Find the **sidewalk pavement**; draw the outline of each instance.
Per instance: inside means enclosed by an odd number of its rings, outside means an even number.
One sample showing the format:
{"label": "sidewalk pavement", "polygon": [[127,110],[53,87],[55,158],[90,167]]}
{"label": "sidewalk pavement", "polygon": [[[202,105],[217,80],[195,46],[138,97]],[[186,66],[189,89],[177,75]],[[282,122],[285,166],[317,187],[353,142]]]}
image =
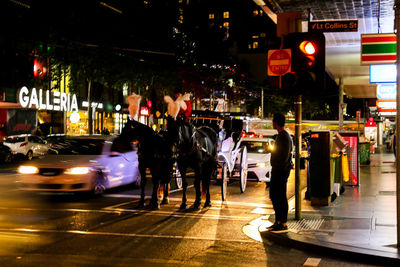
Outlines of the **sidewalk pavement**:
{"label": "sidewalk pavement", "polygon": [[[395,159],[393,153],[378,152],[371,155],[371,161],[370,165],[360,167],[360,183],[358,187],[345,186],[345,192],[327,206],[312,207],[309,201],[302,199],[302,220],[294,220],[294,208],[290,207],[288,222],[289,233],[285,234],[272,234],[265,229],[275,221],[273,215],[264,219],[264,223],[259,228],[260,233],[263,238],[288,246],[292,246],[302,249],[311,249],[315,251],[326,252],[333,256],[339,255],[356,260],[368,261],[370,263],[386,264],[400,266],[400,251],[397,247],[396,211],[396,176]],[[304,197],[304,190],[301,195]]]}

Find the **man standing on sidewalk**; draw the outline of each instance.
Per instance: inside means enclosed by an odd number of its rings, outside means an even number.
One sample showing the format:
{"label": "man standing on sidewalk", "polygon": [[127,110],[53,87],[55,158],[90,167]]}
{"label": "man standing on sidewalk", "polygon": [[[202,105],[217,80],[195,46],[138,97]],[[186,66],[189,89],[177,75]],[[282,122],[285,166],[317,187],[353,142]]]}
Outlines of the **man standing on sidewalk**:
{"label": "man standing on sidewalk", "polygon": [[292,166],[292,139],[288,132],[284,129],[285,121],[285,116],[280,113],[275,113],[273,119],[273,127],[279,132],[275,140],[275,149],[271,154],[271,163],[272,169],[270,187],[270,198],[272,202],[275,213],[275,222],[272,226],[268,228],[269,231],[275,233],[283,233],[288,231],[287,224],[288,209],[287,192],[287,182]]}

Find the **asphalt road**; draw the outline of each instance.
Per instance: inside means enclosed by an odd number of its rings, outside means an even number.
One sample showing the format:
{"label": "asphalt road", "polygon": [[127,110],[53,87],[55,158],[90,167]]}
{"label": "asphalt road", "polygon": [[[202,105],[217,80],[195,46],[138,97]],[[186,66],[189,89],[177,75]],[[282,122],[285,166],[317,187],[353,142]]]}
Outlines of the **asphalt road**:
{"label": "asphalt road", "polygon": [[[211,186],[212,207],[198,211],[187,210],[183,212],[179,210],[181,192],[172,188],[170,203],[155,211],[137,208],[139,190],[126,187],[109,191],[102,197],[93,197],[86,195],[76,195],[32,194],[18,190],[18,177],[13,166],[7,168],[3,168],[0,175],[0,266],[191,266],[301,266],[311,258],[320,259],[318,266],[363,266],[357,263],[336,259],[328,255],[320,255],[279,246],[275,244],[261,239],[258,233],[259,218],[274,212],[264,183],[249,182],[245,193],[241,194],[238,182],[233,182],[228,185],[228,201],[221,202],[220,187],[214,181]],[[189,187],[188,206],[194,203],[194,187]],[[288,195],[293,195],[293,174],[289,180]],[[147,195],[150,195],[151,183],[148,183]]]}

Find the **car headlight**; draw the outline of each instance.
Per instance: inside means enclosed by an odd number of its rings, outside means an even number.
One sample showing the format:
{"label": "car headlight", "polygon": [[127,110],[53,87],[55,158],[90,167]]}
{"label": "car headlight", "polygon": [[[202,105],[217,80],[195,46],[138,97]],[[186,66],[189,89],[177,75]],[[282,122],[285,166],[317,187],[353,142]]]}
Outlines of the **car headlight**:
{"label": "car headlight", "polygon": [[73,167],[75,168],[70,168],[64,171],[66,172],[64,172],[65,174],[80,175],[89,173],[89,168],[85,167]]}
{"label": "car headlight", "polygon": [[274,151],[274,145],[269,145],[269,147],[270,151]]}
{"label": "car headlight", "polygon": [[257,163],[256,166],[259,167],[263,168],[266,167],[266,163]]}
{"label": "car headlight", "polygon": [[18,170],[19,173],[24,174],[35,174],[39,172],[39,169],[37,167],[33,166],[20,166]]}

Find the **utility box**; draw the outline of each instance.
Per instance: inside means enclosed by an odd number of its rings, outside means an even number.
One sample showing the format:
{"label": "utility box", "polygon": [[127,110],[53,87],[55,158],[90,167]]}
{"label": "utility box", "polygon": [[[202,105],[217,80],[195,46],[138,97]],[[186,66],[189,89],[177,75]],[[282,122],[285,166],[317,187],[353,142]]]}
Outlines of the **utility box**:
{"label": "utility box", "polygon": [[310,179],[309,190],[311,202],[311,205],[318,206],[327,206],[331,201],[331,197],[333,193],[333,168],[331,159],[332,139],[332,134],[328,131],[316,131],[310,133],[310,166],[309,164],[310,172]]}

